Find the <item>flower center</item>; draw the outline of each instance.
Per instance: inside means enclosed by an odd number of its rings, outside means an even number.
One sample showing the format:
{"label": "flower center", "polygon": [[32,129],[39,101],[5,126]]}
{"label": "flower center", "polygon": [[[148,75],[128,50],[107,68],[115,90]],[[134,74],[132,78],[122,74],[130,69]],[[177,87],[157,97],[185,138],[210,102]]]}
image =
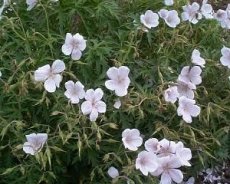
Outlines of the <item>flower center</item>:
{"label": "flower center", "polygon": [[80,44],[80,42],[75,40],[73,40],[72,43],[71,43],[73,48],[78,49]]}
{"label": "flower center", "polygon": [[141,165],[146,165],[148,161],[147,159],[143,158],[140,160]]}
{"label": "flower center", "polygon": [[125,79],[122,77],[118,76],[117,82],[119,83],[117,84],[122,84],[123,83]]}

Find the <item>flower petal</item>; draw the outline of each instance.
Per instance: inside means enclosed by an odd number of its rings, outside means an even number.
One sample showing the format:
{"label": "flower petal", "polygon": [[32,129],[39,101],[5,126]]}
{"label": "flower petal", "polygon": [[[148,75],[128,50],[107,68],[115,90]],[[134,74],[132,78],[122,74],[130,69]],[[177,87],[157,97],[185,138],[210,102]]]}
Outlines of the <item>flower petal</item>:
{"label": "flower petal", "polygon": [[34,155],[35,153],[35,152],[32,145],[28,142],[25,142],[23,146],[23,151],[28,154]]}
{"label": "flower petal", "polygon": [[55,81],[55,84],[59,89],[60,83],[62,80],[62,76],[59,74],[57,74],[53,76],[53,80]]}
{"label": "flower petal", "polygon": [[94,93],[94,100],[97,101],[101,100],[104,94],[101,88],[97,88]]}
{"label": "flower petal", "polygon": [[86,101],[82,103],[81,106],[81,110],[84,115],[90,114],[92,110],[92,105],[90,101]]}
{"label": "flower petal", "polygon": [[50,65],[46,64],[48,65],[46,65],[42,67],[40,67],[35,71],[34,76],[35,81],[40,81],[44,82],[49,76],[50,72]]}
{"label": "flower petal", "polygon": [[73,46],[69,44],[65,44],[63,45],[62,46],[62,53],[65,55],[70,55],[72,53],[73,47]]}
{"label": "flower petal", "polygon": [[110,67],[112,68],[109,68],[107,72],[107,76],[111,79],[116,80],[119,74],[119,72],[118,68],[114,67]]}
{"label": "flower petal", "polygon": [[68,80],[65,84],[65,87],[66,89],[71,91],[71,89],[72,91],[74,87],[74,83],[71,79],[69,82]]}
{"label": "flower petal", "polygon": [[181,183],[183,179],[183,175],[181,171],[177,169],[170,169],[169,172],[169,174],[173,181],[177,183]]}
{"label": "flower petal", "polygon": [[128,91],[127,88],[117,87],[115,90],[115,94],[120,97],[127,95]]}
{"label": "flower petal", "polygon": [[45,89],[49,92],[51,93],[56,91],[56,87],[55,80],[49,78],[45,81],[44,85]]}
{"label": "flower petal", "polygon": [[82,54],[82,52],[80,50],[76,49],[74,49],[71,55],[71,58],[74,60],[79,60],[81,58]]}
{"label": "flower petal", "polygon": [[161,176],[161,179],[160,184],[171,184],[172,181],[170,175],[165,172],[163,172]]}
{"label": "flower petal", "polygon": [[65,63],[61,60],[55,60],[53,63],[51,69],[52,67],[52,73],[56,74],[59,73],[63,72],[65,69]]}
{"label": "flower petal", "polygon": [[96,104],[96,108],[99,113],[105,113],[106,111],[106,104],[102,101],[98,101]]}
{"label": "flower petal", "polygon": [[105,83],[106,88],[110,90],[115,90],[117,86],[115,81],[113,80],[107,80]]}
{"label": "flower petal", "polygon": [[196,105],[192,105],[191,107],[190,105],[189,112],[190,113],[192,117],[197,117],[199,115],[201,110],[199,106]]}
{"label": "flower petal", "polygon": [[90,114],[90,121],[96,121],[96,120],[98,116],[98,111],[96,109],[92,109],[91,113]]}

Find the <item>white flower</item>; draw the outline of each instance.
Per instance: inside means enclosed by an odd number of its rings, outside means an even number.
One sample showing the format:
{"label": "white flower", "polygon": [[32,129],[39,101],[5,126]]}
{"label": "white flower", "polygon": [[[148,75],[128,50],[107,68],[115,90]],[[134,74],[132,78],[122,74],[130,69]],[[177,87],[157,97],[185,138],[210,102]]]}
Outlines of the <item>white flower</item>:
{"label": "white flower", "polygon": [[114,179],[115,178],[119,176],[119,174],[118,170],[114,167],[110,167],[108,170],[108,172],[107,172],[110,177]]}
{"label": "white flower", "polygon": [[181,183],[183,180],[183,175],[181,171],[177,168],[181,167],[181,164],[178,158],[174,156],[166,156],[168,157],[163,157],[158,159],[159,165],[159,166],[156,171],[151,173],[151,175],[156,176],[157,176],[161,175],[161,179],[160,184],[171,184],[173,180],[176,183]]}
{"label": "white flower", "polygon": [[172,6],[174,4],[174,0],[164,0],[164,4],[167,6]]}
{"label": "white flower", "polygon": [[82,51],[84,51],[86,47],[86,41],[83,37],[83,36],[78,33],[74,35],[70,34],[72,33],[67,33],[66,36],[64,45],[62,45],[62,52],[66,55],[71,55],[71,58],[74,60],[78,60],[80,59],[82,55]]}
{"label": "white flower", "polygon": [[200,5],[198,3],[194,2],[190,5],[190,4],[183,6],[183,10],[184,12],[182,14],[182,20],[184,21],[188,21],[194,24],[198,23],[198,20],[202,18],[202,14],[200,12],[199,14]]}
{"label": "white flower", "polygon": [[228,67],[229,69],[230,67],[230,48],[224,46],[221,50],[222,56],[220,59],[220,60],[222,64],[223,65]]}
{"label": "white flower", "polygon": [[179,98],[179,106],[177,110],[177,112],[178,116],[182,116],[183,120],[188,123],[191,123],[192,121],[192,117],[197,117],[200,113],[200,107],[196,105],[195,104],[195,100],[189,99],[183,96]]}
{"label": "white flower", "polygon": [[30,10],[35,7],[38,2],[38,0],[26,0],[26,4],[28,5],[27,11],[31,11]]}
{"label": "white flower", "polygon": [[34,76],[35,81],[37,81],[44,82],[44,86],[47,91],[50,92],[55,92],[57,87],[59,88],[60,83],[62,80],[62,76],[63,75],[59,74],[65,70],[65,65],[63,61],[59,60],[55,60],[52,65],[51,68],[48,64],[42,67],[40,67],[35,71]]}
{"label": "white flower", "polygon": [[170,141],[166,139],[161,139],[163,140],[159,141],[160,149],[158,152],[159,153],[158,156],[161,157],[171,156],[175,154],[176,148],[176,143],[174,141]]}
{"label": "white flower", "polygon": [[166,102],[168,102],[175,103],[177,99],[179,96],[178,89],[177,91],[177,86],[170,86],[169,88],[164,91],[164,98]]}
{"label": "white flower", "polygon": [[139,153],[137,158],[136,161],[136,169],[139,169],[142,173],[143,175],[147,176],[149,172],[154,172],[158,167],[158,163],[156,155],[153,153],[145,151],[143,151]]}
{"label": "white flower", "polygon": [[203,0],[201,8],[201,12],[203,16],[207,19],[212,19],[213,17],[213,13],[214,13],[212,5],[207,3],[209,1],[207,0]]}
{"label": "white flower", "polygon": [[70,98],[71,103],[75,104],[79,103],[79,100],[84,98],[85,96],[84,86],[83,86],[81,82],[79,82],[79,81],[75,83],[73,81],[69,81],[65,83],[65,88],[67,89],[64,94],[65,94],[65,95],[69,100]]}
{"label": "white flower", "polygon": [[200,52],[196,49],[194,49],[192,53],[191,59],[193,64],[198,65],[202,67],[204,67],[205,63],[205,60],[200,56]]}
{"label": "white flower", "polygon": [[113,91],[114,90],[116,95],[119,96],[123,96],[127,95],[127,90],[129,86],[130,82],[130,80],[128,76],[130,71],[128,67],[124,66],[122,66],[118,68],[114,67],[109,68],[109,70],[107,72],[107,76],[108,76],[110,80],[107,80],[105,83],[106,88]]}
{"label": "white flower", "polygon": [[180,19],[176,10],[172,10],[170,11],[163,9],[162,9],[157,13],[159,14],[161,18],[163,18],[165,22],[169,27],[174,28],[180,23]]}
{"label": "white flower", "polygon": [[181,165],[186,166],[191,166],[191,164],[187,161],[191,160],[192,156],[191,150],[189,148],[185,148],[182,142],[178,142],[176,145],[176,155],[179,159],[181,163]]}
{"label": "white flower", "polygon": [[158,153],[158,152],[160,149],[160,145],[157,139],[155,138],[152,138],[148,139],[145,143],[145,149],[150,152],[154,153]]}
{"label": "white flower", "polygon": [[43,147],[43,146],[47,140],[48,136],[46,133],[41,133],[35,134],[37,133],[31,133],[33,134],[26,135],[27,142],[24,143],[23,147],[23,151],[28,154],[34,155],[39,152],[40,152]]}
{"label": "white flower", "polygon": [[188,67],[190,66],[185,66],[181,71],[180,76],[179,74],[178,80],[188,82],[190,82],[196,85],[200,84],[202,82],[201,73],[202,71],[200,67],[198,66]]}
{"label": "white flower", "polygon": [[158,14],[153,12],[154,11],[148,10],[144,13],[146,14],[143,14],[140,16],[140,20],[142,24],[149,29],[156,27],[159,25],[159,18]]}
{"label": "white flower", "polygon": [[142,145],[143,141],[142,136],[141,138],[140,133],[138,129],[125,129],[122,133],[122,141],[125,147],[126,148],[127,148],[132,151],[136,151],[138,148],[139,147]]}
{"label": "white flower", "polygon": [[96,121],[97,117],[98,117],[98,113],[105,113],[106,111],[106,104],[102,101],[101,100],[104,94],[100,87],[95,90],[91,89],[90,89],[86,91],[85,98],[86,101],[82,103],[81,108],[82,111],[84,115],[90,114],[90,121]]}
{"label": "white flower", "polygon": [[217,10],[218,11],[214,14],[214,18],[220,22],[225,21],[226,18],[227,20],[228,16],[227,11],[221,9]]}
{"label": "white flower", "polygon": [[184,96],[188,98],[192,99],[194,98],[194,94],[193,90],[197,89],[196,88],[196,87],[193,83],[185,81],[179,80],[177,80],[177,90],[179,94],[180,98],[182,96]]}
{"label": "white flower", "polygon": [[0,77],[2,77],[2,72],[0,70]]}
{"label": "white flower", "polygon": [[230,29],[230,10],[227,8],[226,10],[222,10],[220,9],[214,14],[214,18],[218,21],[220,22],[222,28]]}
{"label": "white flower", "polygon": [[121,103],[120,99],[116,99],[115,103],[114,104],[114,108],[119,109],[121,107]]}

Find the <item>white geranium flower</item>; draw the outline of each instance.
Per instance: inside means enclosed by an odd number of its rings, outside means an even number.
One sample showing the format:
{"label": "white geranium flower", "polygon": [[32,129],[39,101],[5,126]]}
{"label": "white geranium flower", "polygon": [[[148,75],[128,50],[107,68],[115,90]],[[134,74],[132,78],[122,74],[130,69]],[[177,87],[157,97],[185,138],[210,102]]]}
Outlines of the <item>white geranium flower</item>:
{"label": "white geranium flower", "polygon": [[163,9],[161,9],[158,13],[161,18],[164,19],[165,22],[169,27],[174,28],[178,25],[179,25],[180,21],[180,19],[176,10],[172,10],[170,11]]}
{"label": "white geranium flower", "polygon": [[176,155],[179,159],[181,163],[182,166],[191,166],[191,163],[190,165],[189,160],[191,160],[192,156],[191,150],[189,148],[185,148],[183,143],[182,142],[178,142],[176,145]]}
{"label": "white geranium flower", "polygon": [[86,91],[85,98],[86,101],[82,103],[81,108],[82,111],[84,115],[86,115],[90,114],[90,121],[96,121],[97,117],[98,117],[98,113],[105,113],[106,111],[106,104],[102,101],[101,100],[104,94],[100,87],[95,90],[91,89],[90,89]]}
{"label": "white geranium flower", "polygon": [[174,156],[166,156],[168,157],[163,157],[158,159],[159,165],[159,166],[156,171],[151,173],[151,175],[156,176],[157,176],[161,175],[161,179],[160,184],[171,184],[173,180],[176,183],[181,183],[183,180],[183,173],[177,168],[181,167],[181,164],[178,158]]}
{"label": "white geranium flower", "polygon": [[227,20],[228,16],[227,11],[220,9],[219,10],[218,9],[216,13],[214,13],[214,18],[220,22],[225,21],[226,18]]}
{"label": "white geranium flower", "polygon": [[158,152],[160,149],[160,145],[157,139],[155,138],[152,138],[148,139],[145,143],[145,148],[148,152],[157,153],[158,153]]}
{"label": "white geranium flower", "polygon": [[136,169],[139,169],[142,173],[143,175],[147,176],[149,172],[154,172],[158,167],[158,160],[155,154],[151,153],[152,152],[143,151],[139,153],[137,158],[136,161]]}
{"label": "white geranium flower", "polygon": [[164,4],[167,6],[172,6],[174,4],[174,0],[164,0]]}
{"label": "white geranium flower", "polygon": [[200,114],[200,110],[201,110],[199,106],[195,105],[195,100],[190,99],[183,96],[179,98],[179,106],[177,110],[177,112],[178,116],[182,116],[183,120],[188,123],[191,123],[192,121],[192,117],[196,117]]}
{"label": "white geranium flower", "polygon": [[224,46],[221,50],[222,56],[220,59],[220,60],[222,64],[223,65],[228,67],[229,69],[230,67],[230,48]]}
{"label": "white geranium flower", "polygon": [[26,0],[26,4],[28,5],[27,11],[31,11],[30,10],[35,7],[38,2],[38,0]]}
{"label": "white geranium flower", "polygon": [[34,155],[39,152],[40,152],[43,147],[44,144],[46,143],[48,136],[46,133],[41,133],[35,134],[37,133],[31,133],[33,134],[26,135],[27,142],[24,143],[23,147],[23,151],[28,154]]}
{"label": "white geranium flower", "polygon": [[156,27],[159,25],[159,18],[158,14],[153,12],[154,11],[148,10],[144,13],[146,14],[142,14],[140,17],[140,20],[143,25],[149,29]]}
{"label": "white geranium flower", "polygon": [[141,138],[140,133],[138,129],[125,129],[122,133],[122,141],[123,143],[125,148],[127,148],[132,151],[136,151],[138,148],[139,147],[142,145],[143,141],[142,136]]}
{"label": "white geranium flower", "polygon": [[202,71],[200,67],[198,66],[188,67],[190,66],[185,66],[181,71],[180,76],[179,74],[178,80],[188,82],[190,82],[196,85],[198,85],[202,82],[201,73]]}
{"label": "white geranium flower", "polygon": [[194,94],[193,90],[197,89],[196,88],[196,87],[193,83],[185,81],[179,80],[177,80],[177,90],[179,94],[179,97],[185,96],[186,97],[192,99],[194,98]]}
{"label": "white geranium flower", "polygon": [[109,70],[107,72],[107,76],[108,76],[110,80],[107,80],[105,83],[106,88],[113,91],[114,90],[116,95],[119,96],[123,96],[127,95],[128,89],[130,82],[130,80],[128,76],[130,71],[128,67],[124,66],[122,66],[118,68],[114,67],[109,68]]}
{"label": "white geranium flower", "polygon": [[114,108],[119,109],[121,107],[121,103],[120,99],[116,99],[115,103],[114,104]]}
{"label": "white geranium flower", "polygon": [[179,97],[179,92],[178,94],[177,86],[170,86],[169,88],[164,91],[164,98],[166,102],[176,103],[174,102],[176,102],[178,97]]}
{"label": "white geranium flower", "polygon": [[108,172],[107,172],[110,177],[114,179],[115,178],[119,176],[119,174],[118,170],[114,167],[110,167],[108,170]]}
{"label": "white geranium flower", "polygon": [[78,33],[74,35],[70,34],[72,33],[67,33],[66,36],[64,45],[62,45],[62,52],[66,55],[71,55],[71,58],[74,60],[78,60],[80,59],[82,55],[82,51],[84,51],[86,47],[86,41],[83,37],[83,36]]}
{"label": "white geranium flower", "polygon": [[213,13],[214,13],[212,5],[207,3],[209,1],[207,0],[203,0],[201,8],[201,12],[203,16],[207,19],[212,19],[213,17]]}
{"label": "white geranium flower", "polygon": [[56,87],[60,88],[59,87],[60,83],[62,80],[62,75],[59,73],[62,73],[65,69],[65,65],[63,61],[59,60],[55,60],[52,65],[51,68],[48,64],[42,67],[40,67],[35,71],[34,76],[35,81],[37,81],[44,82],[44,86],[47,91],[51,93],[56,91]]}
{"label": "white geranium flower", "polygon": [[170,141],[166,139],[161,139],[163,140],[159,141],[160,149],[158,152],[158,156],[160,157],[171,156],[175,154],[176,148],[176,143],[174,141]]}
{"label": "white geranium flower", "polygon": [[196,49],[194,49],[192,53],[191,59],[193,64],[198,65],[204,68],[206,66],[204,66],[205,64],[205,60],[200,56],[200,52]]}
{"label": "white geranium flower", "polygon": [[70,98],[70,100],[72,104],[76,104],[79,103],[79,100],[84,98],[85,96],[84,86],[83,86],[81,82],[77,81],[79,82],[74,83],[74,82],[70,80],[71,81],[66,82],[65,84],[65,88],[67,89],[64,94],[65,94],[65,95],[69,100]]}
{"label": "white geranium flower", "polygon": [[200,6],[198,3],[194,2],[190,5],[190,4],[183,6],[183,10],[184,12],[182,14],[182,20],[184,21],[188,21],[194,24],[198,23],[198,19],[199,21],[202,17],[202,14],[199,12]]}

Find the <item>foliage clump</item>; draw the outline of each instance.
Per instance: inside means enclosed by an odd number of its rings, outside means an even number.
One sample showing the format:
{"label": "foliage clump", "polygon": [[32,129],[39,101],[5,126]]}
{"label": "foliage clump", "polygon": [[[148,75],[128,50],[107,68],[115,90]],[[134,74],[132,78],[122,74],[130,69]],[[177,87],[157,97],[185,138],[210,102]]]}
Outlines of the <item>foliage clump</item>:
{"label": "foliage clump", "polygon": [[[142,139],[146,140],[152,137],[159,139],[165,138],[170,140],[181,141],[192,151],[191,167],[187,167],[184,171],[185,177],[195,176],[204,168],[213,167],[217,164],[229,159],[230,141],[229,135],[230,123],[230,94],[229,69],[220,64],[221,50],[223,46],[229,47],[229,31],[221,28],[217,21],[203,19],[194,25],[188,22],[182,22],[174,29],[169,27],[161,20],[159,26],[147,32],[143,29],[139,16],[150,9],[157,12],[164,7],[163,1],[134,0],[59,0],[58,2],[39,0],[37,5],[31,11],[27,11],[27,6],[24,0],[12,1],[5,10],[4,15],[0,22],[0,69],[2,74],[0,89],[1,93],[0,102],[0,135],[1,139],[0,150],[0,184],[11,183],[110,183],[111,179],[106,172],[112,165],[119,169],[120,176],[118,183],[126,182],[128,176],[130,182],[145,183],[159,183],[158,178],[150,176],[144,176],[135,167],[136,152],[127,151],[122,143],[122,131],[128,128],[140,130]],[[182,68],[191,64],[191,56],[194,49],[199,49],[206,62],[205,67],[202,72],[202,82],[195,91],[195,98],[201,109],[200,115],[190,124],[185,123],[177,114],[177,107],[173,104],[167,103],[163,96],[164,92],[177,78]],[[88,117],[82,114],[80,104],[75,105],[70,103],[64,94],[65,90],[64,82],[69,81],[81,81],[86,89],[94,89],[101,88],[104,92],[103,101],[107,104],[106,112],[100,115],[95,122],[91,122]],[[45,91],[43,84],[34,81],[34,71],[40,67],[51,63],[57,59],[63,59],[66,69],[62,74],[63,78],[59,88],[53,94]],[[129,76],[131,80],[127,95],[121,98],[121,107],[116,110],[113,105],[117,98],[114,92],[109,91],[105,86],[105,81],[109,79],[106,74],[109,68],[114,67],[127,66],[130,70]],[[62,49],[65,39],[66,33],[80,33],[87,41],[87,45],[80,60],[72,60],[70,56],[63,55]],[[23,144],[26,140],[25,135],[35,133],[48,133],[47,143],[42,150],[34,156],[26,155],[23,151]],[[180,12],[187,1],[177,1],[172,8]]]}

